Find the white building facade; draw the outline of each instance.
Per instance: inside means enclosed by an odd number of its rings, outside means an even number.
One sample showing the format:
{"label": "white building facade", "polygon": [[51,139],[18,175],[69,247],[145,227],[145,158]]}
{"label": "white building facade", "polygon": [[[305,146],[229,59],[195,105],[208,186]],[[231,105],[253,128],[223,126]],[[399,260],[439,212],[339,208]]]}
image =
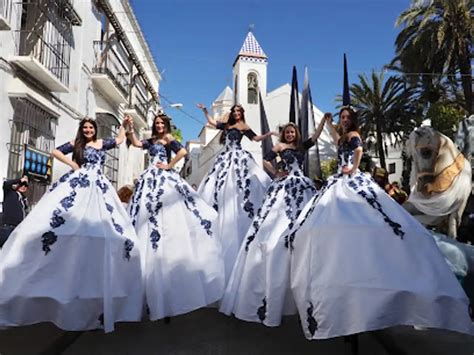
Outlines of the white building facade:
{"label": "white building facade", "polygon": [[[25,171],[25,153],[29,150],[47,155],[57,146],[74,139],[80,120],[85,117],[95,118],[98,125],[98,138],[115,135],[126,113],[134,117],[136,131],[141,133],[149,127],[149,112],[157,108],[160,75],[128,0],[34,0],[28,1],[0,0],[0,105],[1,109],[0,128],[0,175],[2,179],[20,177]],[[125,143],[118,148],[109,151],[105,169],[105,173],[116,188],[132,182],[144,168],[144,155],[142,151],[128,148]],[[30,175],[30,200],[34,203],[42,196],[51,180],[55,180],[70,168],[61,163],[49,161],[47,165],[49,172],[47,179],[39,170]],[[4,193],[0,192],[0,202]]]}
{"label": "white building facade", "polygon": [[[234,103],[239,103],[244,107],[246,122],[257,134],[261,134],[259,92],[260,92],[268,121],[270,130],[278,131],[278,127],[288,123],[291,92],[290,84],[285,84],[267,93],[267,72],[268,58],[254,36],[252,32],[249,32],[233,64],[233,89],[226,87],[217,97],[210,106],[210,114],[216,119],[221,118],[224,114],[229,112]],[[212,165],[215,157],[224,148],[219,142],[220,131],[206,125],[201,130],[198,141],[188,142],[187,148],[189,153],[187,160],[182,171],[182,175],[189,183],[198,185]],[[327,128],[325,128],[318,141],[320,159],[324,160],[335,157],[335,148]],[[262,166],[262,154],[261,143],[250,141],[244,137],[242,141],[242,146],[251,153],[257,162]],[[317,107],[313,106],[315,123],[317,126],[322,118],[323,114]],[[310,153],[310,167],[315,158],[316,148],[311,148]],[[310,133],[315,130],[310,121]],[[274,137],[274,144],[278,140]]]}

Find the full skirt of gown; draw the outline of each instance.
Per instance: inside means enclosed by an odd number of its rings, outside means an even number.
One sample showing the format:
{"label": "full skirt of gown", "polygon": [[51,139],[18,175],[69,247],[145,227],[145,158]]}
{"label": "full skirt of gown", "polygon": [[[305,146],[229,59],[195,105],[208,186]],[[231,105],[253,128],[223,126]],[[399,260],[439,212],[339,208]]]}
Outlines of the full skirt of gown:
{"label": "full skirt of gown", "polygon": [[256,214],[262,203],[266,190],[272,181],[262,168],[257,165],[251,154],[239,146],[225,148],[217,157],[213,166],[201,183],[198,190],[201,197],[219,213],[216,222],[216,230],[221,240],[225,268],[226,282],[228,281],[244,238]]}
{"label": "full skirt of gown", "polygon": [[408,325],[446,329],[471,334],[473,329],[468,298],[445,261],[435,242],[426,229],[382,190],[370,177],[358,172],[351,177],[339,175],[329,179],[328,184],[320,195],[309,202],[300,215],[293,230],[288,233],[294,237],[291,264],[291,285],[305,335],[308,339],[323,339],[379,329],[399,325]]}
{"label": "full skirt of gown", "polygon": [[296,308],[290,288],[290,255],[293,241],[284,234],[285,230],[292,225],[305,205],[316,192],[312,181],[301,173],[297,173],[274,181],[267,190],[263,203],[252,223],[243,242],[236,262],[221,303],[220,311],[228,315],[233,314],[239,319],[255,322],[261,322],[268,326],[278,326],[281,322],[282,315],[296,314]]}
{"label": "full skirt of gown", "polygon": [[143,303],[143,289],[141,279],[140,257],[135,232],[128,216],[111,184],[99,170],[83,168],[67,173],[54,183],[21,224],[17,226],[0,252],[0,326],[18,326],[50,321],[63,330],[74,331],[94,329],[104,326],[106,331],[114,330],[114,321],[139,321],[142,315]]}
{"label": "full skirt of gown", "polygon": [[142,256],[142,266],[145,289],[145,297],[150,319],[154,320],[186,313],[213,303],[221,299],[224,289],[224,267],[222,258],[220,241],[215,231],[216,212],[202,200],[189,184],[182,179],[176,171],[159,169],[152,165],[143,172],[138,181],[130,207],[130,212],[139,240],[139,245]]}

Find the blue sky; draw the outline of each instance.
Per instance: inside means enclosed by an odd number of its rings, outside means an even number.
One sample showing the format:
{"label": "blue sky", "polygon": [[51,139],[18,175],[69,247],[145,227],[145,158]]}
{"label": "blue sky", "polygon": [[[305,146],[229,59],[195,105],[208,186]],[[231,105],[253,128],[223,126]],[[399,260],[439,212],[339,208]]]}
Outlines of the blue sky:
{"label": "blue sky", "polygon": [[[357,75],[363,73],[370,74],[372,69],[379,70],[394,57],[394,41],[399,30],[395,26],[396,17],[409,6],[410,0],[195,0],[131,0],[131,3],[163,78],[159,92],[175,103],[182,103],[185,112],[203,122],[204,118],[195,105],[201,101],[208,106],[227,85],[232,86],[232,65],[245,39],[250,23],[255,25],[253,33],[269,58],[268,69],[268,92],[290,81],[292,66],[297,65],[300,88],[302,87],[304,67],[308,65],[314,103],[323,111],[334,111],[336,95],[342,93],[343,71],[343,52],[347,53],[350,83],[357,82]],[[202,124],[173,108],[167,108],[167,112],[182,131],[185,140],[196,139]]]}

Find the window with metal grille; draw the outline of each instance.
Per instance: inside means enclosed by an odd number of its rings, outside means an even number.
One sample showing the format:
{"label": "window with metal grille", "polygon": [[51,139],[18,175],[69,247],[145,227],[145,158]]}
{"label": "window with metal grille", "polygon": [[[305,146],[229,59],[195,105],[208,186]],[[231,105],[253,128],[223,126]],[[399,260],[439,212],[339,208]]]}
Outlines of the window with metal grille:
{"label": "window with metal grille", "polygon": [[[11,131],[11,138],[8,144],[9,155],[8,166],[8,178],[11,179],[21,177],[23,173],[23,164],[24,144],[27,144],[40,150],[51,153],[54,148],[56,127],[57,127],[57,118],[27,99],[23,98],[11,98],[14,109],[13,117],[10,121]],[[47,183],[31,179],[27,195],[30,203],[35,204],[42,196],[47,188]]]}
{"label": "window with metal grille", "polygon": [[[115,138],[119,130],[120,124],[116,117],[110,114],[102,113],[96,113],[96,121],[98,128],[97,136],[100,138]],[[119,150],[117,148],[106,151],[106,160],[104,168],[104,173],[109,180],[115,188],[117,188],[118,174],[118,168],[119,164],[118,160]]]}

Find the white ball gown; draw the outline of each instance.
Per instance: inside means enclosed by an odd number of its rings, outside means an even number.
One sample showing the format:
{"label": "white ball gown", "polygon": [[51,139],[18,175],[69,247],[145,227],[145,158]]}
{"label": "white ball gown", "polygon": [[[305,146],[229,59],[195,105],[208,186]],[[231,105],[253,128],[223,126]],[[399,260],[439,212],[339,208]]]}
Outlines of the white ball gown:
{"label": "white ball gown", "polygon": [[[84,150],[84,162],[78,170],[68,172],[55,182],[27,217],[13,232],[0,253],[0,326],[16,326],[48,321],[65,330],[74,331],[93,329],[104,326],[105,331],[113,331],[115,321],[137,321],[141,320],[143,291],[139,256],[135,231],[113,187],[102,172],[107,150],[115,147],[115,139],[104,139],[102,149],[86,146]],[[65,154],[72,152],[73,147],[69,142],[58,148]]]}
{"label": "white ball gown", "polygon": [[[430,234],[423,226],[376,184],[372,178],[357,171],[351,176],[338,174],[329,179],[321,194],[310,201],[300,215],[291,234],[295,234],[291,262],[291,284],[304,332],[308,339],[323,339],[379,329],[399,325],[408,325],[438,328],[472,334],[473,326],[469,314],[469,300],[448,266]],[[355,137],[338,147],[339,169],[345,165],[352,166],[354,149],[360,146],[360,139]]]}
{"label": "white ball gown", "polygon": [[[150,166],[142,173],[137,183],[130,207],[132,222],[136,229],[141,250],[146,299],[150,319],[154,320],[186,313],[220,300],[224,290],[224,270],[220,242],[215,232],[214,223],[217,215],[213,208],[207,205],[192,188],[180,176],[175,170],[166,170],[155,167],[158,162],[168,162],[166,146],[152,140],[143,140],[143,149],[148,150]],[[178,142],[172,141],[170,146],[176,152],[183,148]]]}
{"label": "white ball gown", "polygon": [[[218,234],[222,242],[226,281],[228,281],[245,235],[261,204],[266,190],[271,181],[268,175],[259,167],[250,153],[242,148],[240,143],[244,134],[250,139],[256,134],[250,130],[243,132],[235,128],[224,130],[225,138],[225,150],[218,155],[211,169],[201,183],[198,190],[202,198],[218,212],[217,227]],[[224,129],[225,124],[219,123],[216,128]]]}
{"label": "white ball gown", "polygon": [[296,308],[290,288],[289,274],[290,270],[290,252],[293,241],[284,233],[289,226],[291,227],[306,204],[316,192],[313,182],[303,174],[300,167],[304,160],[304,152],[292,149],[286,149],[279,153],[289,175],[273,181],[267,191],[262,205],[253,221],[241,247],[239,254],[221,303],[220,311],[229,315],[233,313],[237,318],[248,321],[261,322],[268,326],[280,326],[282,314],[296,314]]}

